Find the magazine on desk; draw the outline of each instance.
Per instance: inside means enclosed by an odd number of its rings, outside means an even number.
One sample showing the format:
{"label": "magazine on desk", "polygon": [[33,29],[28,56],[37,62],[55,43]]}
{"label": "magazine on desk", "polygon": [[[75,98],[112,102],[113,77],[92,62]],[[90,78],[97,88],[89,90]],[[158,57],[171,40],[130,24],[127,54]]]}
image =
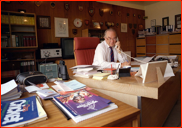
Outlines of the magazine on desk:
{"label": "magazine on desk", "polygon": [[37,99],[36,96],[31,96],[33,97],[30,97],[22,99],[10,101],[1,101],[1,126],[6,127],[15,127],[24,126],[33,123],[48,119],[47,118],[47,115],[42,107],[40,103]]}
{"label": "magazine on desk", "polygon": [[110,110],[117,108],[117,105],[116,105],[109,100],[106,99],[88,92],[89,91],[83,90],[81,90],[64,96],[60,95],[54,97],[54,101],[72,118],[76,123],[84,120],[95,116]]}

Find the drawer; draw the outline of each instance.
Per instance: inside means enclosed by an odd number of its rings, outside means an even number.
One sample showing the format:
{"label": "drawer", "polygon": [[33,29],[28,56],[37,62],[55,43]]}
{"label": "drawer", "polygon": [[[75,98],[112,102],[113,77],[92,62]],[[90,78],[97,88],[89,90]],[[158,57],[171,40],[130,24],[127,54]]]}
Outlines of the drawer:
{"label": "drawer", "polygon": [[181,45],[170,45],[169,48],[169,53],[172,54],[170,53],[175,54],[181,54]]}
{"label": "drawer", "polygon": [[50,72],[57,72],[58,71],[57,66],[57,64],[42,64],[44,65],[39,65],[39,71],[43,73]]}
{"label": "drawer", "polygon": [[144,39],[136,39],[136,46],[145,46],[146,44],[146,40]]}
{"label": "drawer", "polygon": [[58,72],[49,72],[45,73],[42,73],[47,76],[48,79],[53,78],[57,78],[58,76]]}
{"label": "drawer", "polygon": [[156,53],[164,53],[168,54],[168,47],[170,46],[166,45],[156,45]]}
{"label": "drawer", "polygon": [[138,52],[136,53],[146,53],[146,47],[137,47],[136,51]]}
{"label": "drawer", "polygon": [[147,45],[146,48],[146,53],[156,53],[156,45]]}
{"label": "drawer", "polygon": [[159,35],[157,36],[156,37],[156,44],[168,44],[168,35]]}
{"label": "drawer", "polygon": [[156,44],[156,36],[147,36],[146,39],[146,44]]}
{"label": "drawer", "polygon": [[181,43],[181,34],[177,34],[175,35],[169,35],[169,42],[170,44],[177,43]]}

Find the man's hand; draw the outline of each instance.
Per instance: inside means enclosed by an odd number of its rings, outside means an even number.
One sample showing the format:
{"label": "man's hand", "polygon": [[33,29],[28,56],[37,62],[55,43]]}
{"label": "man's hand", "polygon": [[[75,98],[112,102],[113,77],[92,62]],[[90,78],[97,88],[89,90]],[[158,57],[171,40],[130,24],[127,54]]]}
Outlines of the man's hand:
{"label": "man's hand", "polygon": [[121,41],[118,41],[114,44],[118,46],[117,47],[116,49],[118,53],[121,53],[120,42]]}
{"label": "man's hand", "polygon": [[123,68],[125,66],[131,66],[131,62],[123,62],[125,63],[121,63],[121,68]]}

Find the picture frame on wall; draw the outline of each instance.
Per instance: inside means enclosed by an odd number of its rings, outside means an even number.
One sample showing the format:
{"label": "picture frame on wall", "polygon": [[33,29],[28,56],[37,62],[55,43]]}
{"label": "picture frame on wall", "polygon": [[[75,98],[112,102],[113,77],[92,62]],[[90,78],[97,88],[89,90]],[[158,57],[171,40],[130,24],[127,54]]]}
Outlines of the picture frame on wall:
{"label": "picture frame on wall", "polygon": [[156,19],[152,19],[154,20],[151,20],[151,27],[157,26],[156,25]]}
{"label": "picture frame on wall", "polygon": [[51,29],[51,25],[50,16],[37,16],[37,25],[38,29]]}
{"label": "picture frame on wall", "polygon": [[162,18],[162,26],[168,26],[169,24],[169,17],[166,17]]}
{"label": "picture frame on wall", "polygon": [[54,17],[55,27],[55,37],[69,37],[68,21],[68,18],[62,18]]}
{"label": "picture frame on wall", "polygon": [[121,23],[121,32],[127,32],[127,23]]}
{"label": "picture frame on wall", "polygon": [[179,15],[175,15],[175,28],[180,29],[181,29],[181,14],[177,14]]}

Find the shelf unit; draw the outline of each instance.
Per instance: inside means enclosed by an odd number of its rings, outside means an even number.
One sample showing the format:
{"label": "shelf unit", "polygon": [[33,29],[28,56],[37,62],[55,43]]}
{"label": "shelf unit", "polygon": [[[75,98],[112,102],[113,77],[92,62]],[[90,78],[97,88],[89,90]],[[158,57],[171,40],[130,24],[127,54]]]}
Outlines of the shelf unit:
{"label": "shelf unit", "polygon": [[1,14],[1,27],[2,25],[1,34],[2,34],[1,41],[1,46],[2,50],[4,47],[5,49],[10,48],[16,48],[20,49],[27,48],[36,48],[38,47],[37,36],[36,17],[37,16],[33,13],[23,13],[7,11],[2,11]]}
{"label": "shelf unit", "polygon": [[18,74],[18,73],[28,71],[37,70],[36,63],[36,58],[35,54],[38,47],[37,37],[36,16],[34,13],[23,13],[7,11],[1,11],[1,68],[1,73],[3,74],[1,78],[2,83],[6,82],[11,79],[15,79]]}
{"label": "shelf unit", "polygon": [[100,38],[100,41],[103,41],[104,39],[104,34],[105,30],[103,29],[83,29],[82,32],[82,37],[96,37]]}

